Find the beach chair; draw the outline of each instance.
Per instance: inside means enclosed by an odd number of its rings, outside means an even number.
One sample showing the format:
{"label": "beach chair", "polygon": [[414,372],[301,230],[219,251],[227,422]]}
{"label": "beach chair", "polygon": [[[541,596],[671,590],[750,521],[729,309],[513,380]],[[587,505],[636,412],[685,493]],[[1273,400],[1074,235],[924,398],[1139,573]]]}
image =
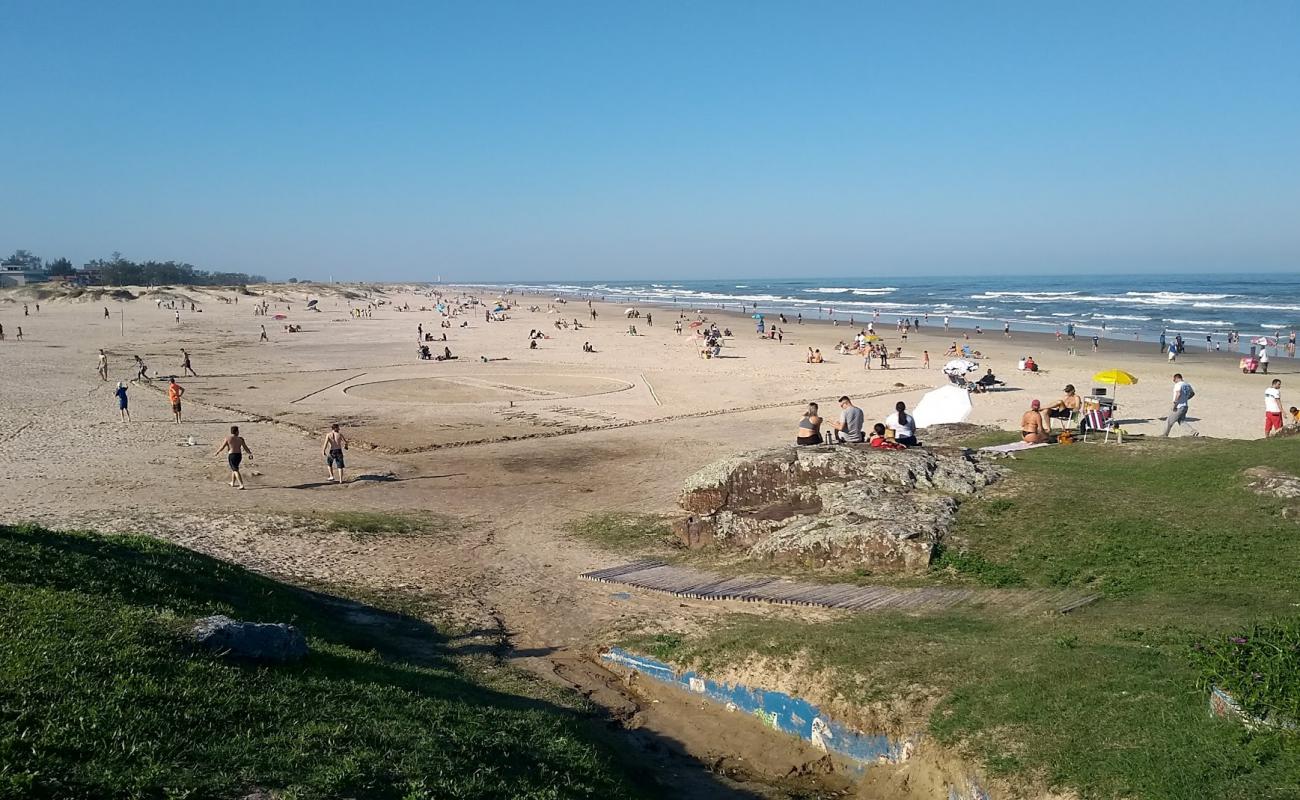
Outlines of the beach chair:
{"label": "beach chair", "polygon": [[1088,442],[1088,434],[1092,432],[1104,432],[1103,443],[1108,442],[1113,431],[1117,438],[1117,443],[1122,443],[1122,434],[1114,422],[1113,406],[1099,405],[1086,412],[1086,425],[1084,432],[1083,440]]}

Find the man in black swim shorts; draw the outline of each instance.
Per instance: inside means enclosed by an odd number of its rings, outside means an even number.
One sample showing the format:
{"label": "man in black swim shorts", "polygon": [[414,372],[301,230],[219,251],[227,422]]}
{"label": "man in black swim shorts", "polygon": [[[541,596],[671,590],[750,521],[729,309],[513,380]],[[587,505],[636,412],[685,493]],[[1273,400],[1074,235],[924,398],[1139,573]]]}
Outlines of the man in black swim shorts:
{"label": "man in black swim shorts", "polygon": [[219,455],[223,452],[228,451],[227,460],[231,472],[230,487],[244,489],[240,468],[244,452],[252,456],[251,450],[247,445],[245,441],[240,435],[238,426],[231,426],[229,435],[225,439],[214,455]]}
{"label": "man in black swim shorts", "polygon": [[337,467],[337,480],[340,484],[344,482],[343,472],[344,468],[344,452],[348,447],[348,441],[339,429],[339,425],[336,423],[331,425],[331,429],[324,439],[322,451],[326,458],[327,469],[329,472],[327,480],[331,482],[335,481],[335,468]]}

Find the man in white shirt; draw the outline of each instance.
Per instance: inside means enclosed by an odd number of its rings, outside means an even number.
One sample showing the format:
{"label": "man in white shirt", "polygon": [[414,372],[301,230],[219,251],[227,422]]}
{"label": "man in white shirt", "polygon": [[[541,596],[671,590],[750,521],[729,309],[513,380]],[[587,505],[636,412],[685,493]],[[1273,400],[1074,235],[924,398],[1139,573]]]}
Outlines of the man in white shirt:
{"label": "man in white shirt", "polygon": [[888,416],[885,422],[886,426],[895,432],[894,440],[908,447],[915,447],[919,446],[915,433],[916,424],[914,418],[906,412],[906,404],[900,400],[896,405],[896,412]]}
{"label": "man in white shirt", "polygon": [[1281,430],[1283,426],[1283,407],[1281,397],[1281,379],[1274,379],[1264,393],[1265,397],[1265,425],[1264,434],[1266,438],[1274,430]]}
{"label": "man in white shirt", "polygon": [[1182,375],[1175,373],[1173,379],[1172,412],[1166,417],[1166,426],[1163,436],[1168,437],[1174,425],[1178,424],[1187,428],[1192,436],[1200,436],[1199,432],[1186,420],[1188,409],[1188,403],[1195,393],[1191,386],[1184,380]]}
{"label": "man in white shirt", "polygon": [[1262,346],[1260,350],[1259,364],[1263,374],[1268,374],[1268,370],[1269,358],[1267,350],[1267,346]]}

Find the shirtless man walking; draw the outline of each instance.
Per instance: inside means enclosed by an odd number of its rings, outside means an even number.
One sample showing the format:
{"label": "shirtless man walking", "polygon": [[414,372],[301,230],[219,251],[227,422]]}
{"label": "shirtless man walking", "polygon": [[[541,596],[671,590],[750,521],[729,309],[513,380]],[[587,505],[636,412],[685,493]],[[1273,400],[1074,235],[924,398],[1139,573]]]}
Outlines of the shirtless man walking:
{"label": "shirtless man walking", "polygon": [[108,364],[106,352],[103,348],[100,348],[98,355],[98,365],[97,372],[103,381],[108,381]]}
{"label": "shirtless man walking", "polygon": [[331,425],[331,431],[325,436],[322,448],[322,453],[326,459],[328,474],[327,481],[335,482],[335,469],[337,466],[337,482],[341,484],[345,482],[343,473],[344,467],[344,450],[348,449],[349,443],[347,439],[339,430],[339,425],[336,423]]}
{"label": "shirtless man walking", "polygon": [[192,368],[190,356],[187,350],[181,349],[183,360],[182,366],[185,374],[188,376],[198,377],[196,372]]}
{"label": "shirtless man walking", "polygon": [[225,437],[221,445],[214,455],[219,455],[227,451],[227,461],[231,472],[230,487],[244,489],[240,468],[244,453],[252,456],[252,451],[240,435],[238,426],[231,426],[229,435]]}

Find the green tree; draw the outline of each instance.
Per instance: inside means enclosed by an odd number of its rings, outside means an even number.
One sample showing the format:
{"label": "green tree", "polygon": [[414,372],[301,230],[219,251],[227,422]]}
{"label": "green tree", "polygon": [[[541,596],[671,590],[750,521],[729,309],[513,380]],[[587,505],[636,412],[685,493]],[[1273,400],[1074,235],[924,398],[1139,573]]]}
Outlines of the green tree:
{"label": "green tree", "polygon": [[60,258],[56,260],[47,262],[45,266],[48,273],[53,276],[67,276],[75,274],[75,269],[72,263],[66,258]]}

